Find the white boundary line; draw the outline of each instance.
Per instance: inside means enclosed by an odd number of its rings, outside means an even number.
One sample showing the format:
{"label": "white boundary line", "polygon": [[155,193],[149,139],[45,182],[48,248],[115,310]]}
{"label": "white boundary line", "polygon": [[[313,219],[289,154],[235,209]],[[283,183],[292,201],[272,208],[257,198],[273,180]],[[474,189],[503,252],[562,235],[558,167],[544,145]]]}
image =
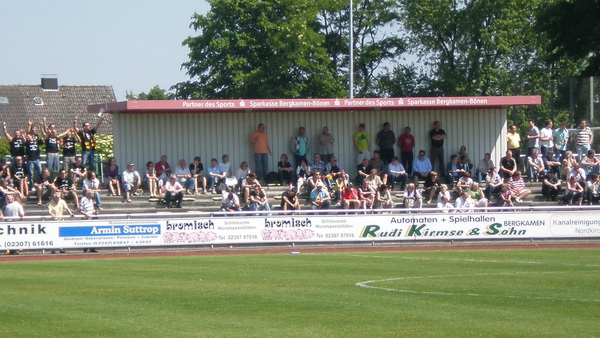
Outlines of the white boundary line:
{"label": "white boundary line", "polygon": [[566,298],[541,297],[535,296],[496,295],[481,294],[473,293],[454,293],[430,291],[422,291],[387,288],[370,285],[374,283],[401,280],[410,280],[436,278],[468,277],[485,276],[510,275],[543,274],[550,274],[567,273],[568,271],[551,271],[547,272],[525,272],[495,273],[470,274],[450,275],[417,276],[411,277],[387,278],[389,279],[372,280],[355,283],[356,286],[363,288],[381,290],[391,292],[431,295],[450,296],[490,297],[516,299],[536,299],[541,300],[564,301],[585,302],[600,303],[600,299],[588,299]]}

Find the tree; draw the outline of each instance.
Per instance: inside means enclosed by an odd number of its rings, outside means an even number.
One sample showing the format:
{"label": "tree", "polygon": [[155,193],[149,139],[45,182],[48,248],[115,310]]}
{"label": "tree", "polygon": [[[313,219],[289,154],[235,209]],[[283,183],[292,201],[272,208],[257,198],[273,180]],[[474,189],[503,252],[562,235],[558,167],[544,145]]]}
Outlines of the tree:
{"label": "tree", "polygon": [[143,92],[138,94],[134,94],[131,92],[126,92],[126,99],[129,100],[169,100],[173,99],[172,94],[168,93],[166,89],[161,89],[157,84],[147,93]]}
{"label": "tree", "polygon": [[223,99],[228,98],[287,98],[310,97],[335,97],[343,94],[343,88],[334,76],[326,51],[323,47],[324,37],[317,32],[316,16],[318,11],[317,2],[310,0],[209,0],[212,9],[205,15],[194,14],[191,25],[200,35],[188,38],[182,43],[190,48],[189,60],[182,65],[192,79],[174,86],[177,98]]}
{"label": "tree", "polygon": [[547,6],[539,13],[536,28],[550,40],[548,47],[551,62],[567,57],[586,62],[586,67],[581,76],[600,76],[600,24],[600,0],[589,0],[563,1],[555,1]]}

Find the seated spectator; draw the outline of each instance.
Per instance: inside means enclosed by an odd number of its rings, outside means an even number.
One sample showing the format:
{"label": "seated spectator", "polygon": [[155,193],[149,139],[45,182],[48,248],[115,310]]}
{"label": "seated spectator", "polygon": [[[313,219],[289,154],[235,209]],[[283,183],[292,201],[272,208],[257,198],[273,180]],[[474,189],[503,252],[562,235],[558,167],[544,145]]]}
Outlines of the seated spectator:
{"label": "seated spectator", "polygon": [[591,180],[587,182],[587,201],[589,205],[591,205],[595,202],[598,202],[600,199],[600,174],[592,174],[591,179]]}
{"label": "seated spectator", "polygon": [[270,204],[269,204],[267,195],[260,185],[255,185],[250,195],[250,209],[253,211],[271,211]]}
{"label": "seated spectator", "polygon": [[387,170],[386,166],[385,161],[381,158],[379,150],[375,150],[374,152],[373,150],[373,156],[369,161],[369,165],[371,169],[371,170],[376,169],[378,174],[381,178],[382,184],[387,184]]}
{"label": "seated spectator", "polygon": [[[197,194],[199,185],[204,193],[204,194],[208,194],[206,187],[207,185],[207,181],[204,172],[203,164],[201,162],[201,158],[197,155],[190,164],[189,169],[191,176],[194,180],[194,190]],[[242,162],[242,168],[245,166],[247,173],[249,173],[248,165],[246,162]],[[247,175],[243,175],[239,181],[239,185],[241,186],[241,180]]]}
{"label": "seated spectator", "polygon": [[166,155],[161,155],[160,160],[155,164],[155,168],[159,179],[164,183],[169,180],[169,178],[171,174],[171,168],[168,162],[167,161],[168,159]]}
{"label": "seated spectator", "polygon": [[369,176],[365,178],[365,181],[369,183],[369,184],[373,190],[373,191],[377,191],[380,186],[384,184],[384,183],[378,174],[379,173],[377,169],[371,169],[370,175]]}
{"label": "seated spectator", "polygon": [[[48,205],[48,212],[53,220],[62,220],[62,217],[66,210],[70,216],[70,217],[74,217],[74,213],[70,209],[65,201],[61,197],[61,192],[56,192],[52,194],[51,202]],[[63,252],[64,254],[64,249]]]}
{"label": "seated spectator", "polygon": [[459,195],[461,195],[464,190],[470,188],[474,180],[470,177],[470,173],[467,171],[465,171],[461,178],[458,181],[456,185],[456,190]]}
{"label": "seated spectator", "polygon": [[561,163],[558,157],[554,155],[553,151],[549,151],[543,159],[544,161],[544,166],[546,169],[546,171],[553,171],[558,179],[562,178],[561,177]]}
{"label": "seated spectator", "polygon": [[464,156],[466,162],[470,164],[471,164],[471,168],[472,166],[472,162],[469,156],[465,145],[464,147],[464,145],[460,147],[458,153],[457,151],[456,155],[459,159]]}
{"label": "seated spectator", "polygon": [[309,164],[310,168],[314,171],[317,171],[321,173],[325,172],[325,163],[320,159],[320,155],[319,154],[315,154],[313,157],[313,162],[312,160]]}
{"label": "seated spectator", "polygon": [[96,173],[93,171],[89,171],[87,175],[86,179],[83,180],[82,185],[82,192],[85,197],[88,191],[92,191],[96,205],[96,210],[103,210],[101,206],[100,191],[100,183],[96,176]]}
{"label": "seated spectator", "polygon": [[226,175],[222,172],[220,167],[216,158],[212,158],[211,163],[208,169],[207,182],[207,187],[213,194],[217,192],[217,185],[223,181]]}
{"label": "seated spectator", "polygon": [[508,150],[507,149],[506,154],[506,155],[501,161],[500,171],[499,172],[501,176],[502,177],[506,179],[510,179],[518,169],[517,165],[517,161],[512,157],[512,151]]}
{"label": "seated spectator", "polygon": [[285,191],[282,194],[281,208],[285,211],[290,210],[300,210],[301,208],[295,189],[292,188]]}
{"label": "seated spectator", "polygon": [[543,181],[542,188],[542,194],[546,199],[546,201],[556,201],[557,198],[561,191],[562,181],[559,179],[554,171],[550,170],[547,173]]}
{"label": "seated spectator", "polygon": [[422,197],[415,185],[414,183],[409,183],[407,186],[405,192],[404,190],[403,203],[405,208],[410,209],[416,208],[421,209],[422,207]]}
{"label": "seated spectator", "polygon": [[362,204],[358,191],[354,187],[352,183],[348,183],[341,193],[342,205],[343,209],[359,209]]}
{"label": "seated spectator", "polygon": [[511,190],[509,189],[509,185],[507,184],[503,184],[499,193],[498,194],[498,198],[499,200],[498,205],[504,207],[509,206],[514,207],[514,203],[513,202],[515,198],[515,196]]}
{"label": "seated spectator", "polygon": [[425,180],[424,185],[424,195],[428,196],[428,197],[427,203],[431,205],[433,198],[440,190],[441,184],[442,186],[440,179],[439,181],[438,173],[434,171],[431,171]]}
{"label": "seated spectator", "polygon": [[388,173],[388,178],[391,182],[391,189],[393,190],[396,182],[401,182],[400,190],[405,190],[406,185],[408,176],[404,167],[399,161],[398,157],[394,156],[391,161],[388,165],[387,169]]}
{"label": "seated spectator", "polygon": [[29,192],[29,180],[30,174],[28,168],[25,164],[21,156],[17,156],[15,159],[15,163],[12,164],[10,171],[12,175],[11,177],[14,188],[18,190],[26,199]]}
{"label": "seated spectator", "polygon": [[112,196],[121,196],[121,186],[119,168],[116,162],[116,158],[110,158],[107,166],[104,171],[104,175],[105,183],[109,191]]}
{"label": "seated spectator", "polygon": [[0,210],[4,208],[7,205],[6,198],[9,195],[14,195],[16,198],[21,199],[25,197],[17,190],[10,186],[9,185],[9,180],[7,179],[1,179],[0,177]]}
{"label": "seated spectator", "polygon": [[488,200],[485,196],[485,195],[484,191],[480,188],[479,183],[475,182],[473,182],[470,188],[466,189],[469,195],[474,202],[476,207],[485,208],[489,207],[488,206]]}
{"label": "seated spectator", "polygon": [[573,167],[574,164],[578,162],[574,155],[573,155],[572,151],[566,151],[565,156],[561,163],[561,178],[564,179],[569,179],[569,172]]}
{"label": "seated spectator", "polygon": [[446,179],[446,183],[450,188],[454,188],[459,179],[465,174],[465,170],[459,163],[459,158],[455,155],[451,155],[450,162],[447,164],[446,169],[447,174]]}
{"label": "seated spectator", "polygon": [[579,183],[576,176],[571,176],[567,182],[566,187],[565,194],[563,198],[563,202],[571,206],[575,200],[578,205],[582,205],[584,189]]}
{"label": "seated spectator", "polygon": [[78,207],[79,212],[83,215],[88,219],[92,219],[95,215],[98,215],[99,211],[94,208],[94,200],[93,202],[94,193],[92,190],[88,190],[85,196],[82,197]]}
{"label": "seated spectator", "polygon": [[280,185],[293,183],[294,179],[294,171],[292,166],[288,159],[287,154],[281,154],[280,159],[277,165],[278,169],[278,179]]}
{"label": "seated spectator", "polygon": [[319,183],[324,185],[324,189],[325,188],[325,184],[319,171],[313,171],[312,176],[308,178],[307,182],[308,188],[311,191],[313,191]]}
{"label": "seated spectator", "polygon": [[342,170],[335,181],[335,184],[332,184],[332,190],[330,190],[330,194],[332,195],[332,203],[335,203],[335,206],[338,207],[342,205],[342,201],[341,203],[342,198],[341,194],[342,192],[350,182],[349,180],[349,176],[346,174],[344,170]]}
{"label": "seated spectator", "polygon": [[492,201],[492,196],[496,196],[500,191],[504,182],[504,181],[500,176],[495,167],[492,167],[489,172],[486,176],[486,185],[485,194],[488,200]]}
{"label": "seated spectator", "polygon": [[82,156],[76,156],[74,160],[74,164],[73,162],[68,169],[74,184],[77,186],[79,182],[83,181],[87,175],[87,170],[86,166],[83,165],[83,161],[81,157]]}
{"label": "seated spectator", "polygon": [[358,190],[360,195],[361,202],[364,209],[369,209],[373,208],[374,204],[375,198],[376,193],[368,182],[365,180],[359,188]]}
{"label": "seated spectator", "polygon": [[132,203],[131,198],[130,200],[131,195],[138,196],[139,194],[138,190],[141,186],[141,178],[138,172],[134,168],[134,163],[130,163],[127,167],[127,170],[124,171],[121,176],[124,194],[123,195],[123,202]]}
{"label": "seated spectator", "polygon": [[425,150],[420,150],[417,158],[413,162],[413,175],[415,186],[416,184],[418,188],[418,180],[425,180],[429,174],[432,170],[432,166],[429,158],[425,157]]}
{"label": "seated spectator", "polygon": [[223,153],[221,161],[219,164],[220,170],[223,176],[223,183],[225,183],[226,178],[229,177],[234,177],[233,169],[232,169],[230,160],[229,155]]}
{"label": "seated spectator", "polygon": [[449,202],[451,199],[451,194],[449,189],[447,185],[445,184],[441,184],[438,195],[437,199],[436,204],[440,202],[444,196],[446,197]]}
{"label": "seated spectator", "polygon": [[12,177],[9,166],[7,165],[5,160],[1,159],[0,160],[0,178],[6,180],[10,186],[11,185],[12,185],[11,177]]}
{"label": "seated spectator", "polygon": [[439,212],[446,213],[450,213],[454,212],[454,206],[449,201],[449,197],[445,195],[444,194],[441,198],[440,202],[437,203],[436,208],[441,211]]}
{"label": "seated spectator", "polygon": [[146,162],[146,169],[144,174],[143,183],[147,188],[149,192],[151,198],[158,197],[158,192],[162,185],[162,181],[158,178],[154,163],[151,161]]}
{"label": "seated spectator", "polygon": [[531,156],[527,157],[527,164],[528,175],[531,182],[535,181],[536,182],[540,181],[540,177],[544,177],[545,173],[545,169],[544,165],[543,160],[539,155],[539,151],[535,148],[531,152]]}
{"label": "seated spectator", "polygon": [[299,195],[302,188],[307,182],[308,179],[311,173],[311,169],[308,165],[308,161],[305,159],[301,159],[300,164],[297,168],[296,171],[297,182],[296,187],[296,191],[297,195]]}
{"label": "seated spectator", "polygon": [[195,180],[192,175],[187,164],[185,159],[180,159],[177,166],[172,170],[172,174],[176,176],[179,183],[184,187],[185,191],[190,195],[194,194],[195,192],[194,190],[196,185]]}
{"label": "seated spectator", "polygon": [[470,196],[467,189],[464,189],[461,193],[461,195],[456,199],[455,204],[455,209],[459,212],[468,212],[472,211],[475,207],[475,203],[471,197]]}
{"label": "seated spectator", "polygon": [[493,161],[491,159],[491,155],[490,153],[486,153],[483,158],[479,163],[477,168],[476,171],[476,180],[480,185],[482,181],[486,176],[494,165]]}
{"label": "seated spectator", "polygon": [[330,209],[331,203],[331,198],[329,194],[325,188],[324,190],[324,184],[320,183],[311,191],[310,198],[310,202],[312,210],[321,209]]}
{"label": "seated spectator", "polygon": [[37,205],[39,206],[42,205],[42,200],[50,198],[56,192],[56,188],[54,184],[54,180],[52,179],[51,174],[48,168],[43,168],[41,176],[37,178],[36,182],[34,184],[38,201]]}
{"label": "seated spectator", "polygon": [[251,173],[247,175],[246,179],[243,180],[242,185],[243,192],[244,198],[245,203],[248,205],[250,204],[250,194],[252,190],[253,190],[255,186],[260,186],[260,182],[258,180],[255,173]]}
{"label": "seated spectator", "polygon": [[239,212],[243,210],[240,207],[240,202],[238,196],[232,192],[223,191],[221,205],[221,209],[219,209],[223,212]]}
{"label": "seated spectator", "polygon": [[375,208],[378,209],[389,209],[393,208],[393,202],[391,193],[386,184],[380,186],[376,194],[375,201]]}
{"label": "seated spectator", "polygon": [[[251,172],[251,171],[247,162],[246,161],[242,161],[236,173],[236,178],[238,182],[238,187],[241,192],[242,190],[242,184],[244,180]],[[205,187],[206,183],[204,183]]]}
{"label": "seated spectator", "polygon": [[184,193],[184,189],[182,185],[177,181],[177,177],[172,174],[169,180],[163,186],[163,190],[165,194],[164,196],[166,204],[165,208],[171,208],[175,207],[178,208],[182,208],[182,204]]}
{"label": "seated spectator", "polygon": [[514,197],[514,201],[518,203],[522,203],[527,196],[531,194],[531,191],[525,187],[525,183],[520,172],[521,171],[516,171],[513,175],[508,181],[509,188],[512,193]]}
{"label": "seated spectator", "polygon": [[600,173],[600,161],[597,157],[596,159],[596,154],[594,149],[590,149],[581,161],[580,167],[584,169],[586,171],[586,175],[596,174]]}
{"label": "seated spectator", "polygon": [[357,175],[356,179],[358,186],[362,185],[362,183],[369,175],[372,168],[370,167],[368,159],[363,159],[361,163],[357,165]]}
{"label": "seated spectator", "polygon": [[54,183],[58,192],[61,192],[63,199],[72,199],[75,201],[76,209],[79,209],[79,201],[75,187],[71,179],[68,175],[66,170],[63,169],[59,171],[59,177],[56,178]]}
{"label": "seated spectator", "polygon": [[587,176],[584,169],[580,167],[579,163],[575,162],[576,163],[573,163],[571,168],[567,174],[567,180],[571,180],[569,179],[573,176],[575,176],[577,181],[579,182],[581,186],[585,186],[585,182],[587,178]]}
{"label": "seated spectator", "polygon": [[465,171],[467,171],[472,174],[473,168],[473,164],[464,156],[459,156],[459,166]]}
{"label": "seated spectator", "polygon": [[342,168],[338,165],[338,161],[335,156],[331,156],[329,163],[327,163],[325,167],[326,173],[325,182],[329,190],[332,191],[334,188],[334,182],[336,182],[341,175],[348,176]]}

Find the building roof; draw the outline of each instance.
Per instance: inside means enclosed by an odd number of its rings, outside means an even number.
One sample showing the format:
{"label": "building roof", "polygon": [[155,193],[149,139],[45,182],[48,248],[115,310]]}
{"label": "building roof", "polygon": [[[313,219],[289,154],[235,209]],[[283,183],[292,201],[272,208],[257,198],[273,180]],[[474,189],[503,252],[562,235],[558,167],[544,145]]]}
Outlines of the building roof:
{"label": "building roof", "polygon": [[228,100],[162,100],[126,101],[103,104],[91,105],[87,108],[89,113],[96,112],[101,108],[112,113],[116,112],[128,114],[153,113],[213,113],[217,112],[230,113],[271,112],[322,111],[347,111],[400,110],[408,110],[431,109],[441,110],[456,109],[496,109],[502,107],[524,105],[541,105],[541,96],[489,96],[487,97],[434,97],[412,98],[367,98],[345,99],[278,99]]}
{"label": "building roof", "polygon": [[[71,126],[75,115],[79,115],[81,122],[86,121],[94,122],[97,118],[96,112],[87,112],[88,105],[117,101],[112,86],[58,86],[58,90],[45,90],[39,85],[0,85],[0,121],[7,122],[9,131],[18,128],[26,128],[30,119],[37,125],[41,124],[42,118],[47,117],[49,123],[55,123],[59,131],[65,130]],[[101,133],[112,133],[112,125],[108,123],[103,123],[99,131]]]}

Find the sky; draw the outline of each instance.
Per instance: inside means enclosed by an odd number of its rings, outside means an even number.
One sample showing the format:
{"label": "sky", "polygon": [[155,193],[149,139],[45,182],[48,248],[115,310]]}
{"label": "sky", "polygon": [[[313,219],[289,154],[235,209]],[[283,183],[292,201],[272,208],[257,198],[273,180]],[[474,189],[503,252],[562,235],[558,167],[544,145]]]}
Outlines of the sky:
{"label": "sky", "polygon": [[187,54],[189,50],[181,44],[185,38],[199,34],[189,27],[193,13],[205,14],[210,8],[205,0],[148,0],[144,1],[122,0],[16,0],[3,2],[0,6],[0,84],[7,85],[21,84],[26,85],[39,84],[42,74],[55,74],[60,85],[112,85],[118,101],[123,101],[127,92],[147,92],[156,85],[166,89],[175,84],[189,79],[180,65],[188,60]]}

